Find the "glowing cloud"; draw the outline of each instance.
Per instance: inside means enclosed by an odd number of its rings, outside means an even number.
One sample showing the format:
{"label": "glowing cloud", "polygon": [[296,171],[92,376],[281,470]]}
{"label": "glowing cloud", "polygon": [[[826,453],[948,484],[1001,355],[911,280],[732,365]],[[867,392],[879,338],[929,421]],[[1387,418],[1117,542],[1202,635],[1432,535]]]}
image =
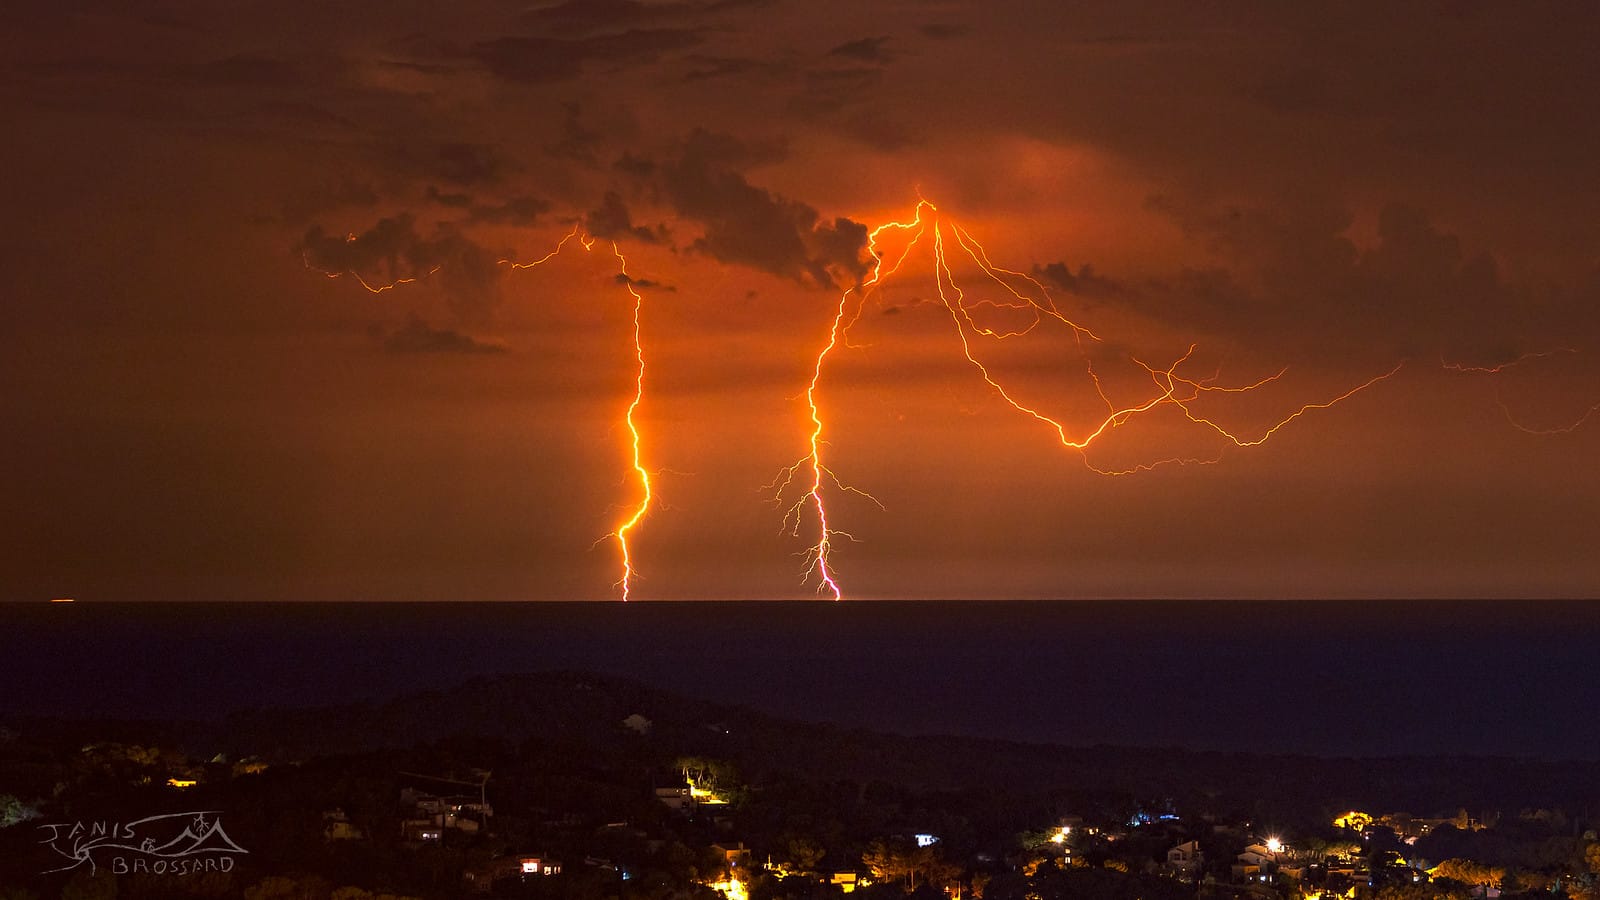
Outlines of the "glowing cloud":
{"label": "glowing cloud", "polygon": [[[1305,403],[1251,437],[1196,412],[1193,404],[1205,395],[1246,393],[1280,379],[1283,371],[1249,384],[1231,387],[1215,385],[1216,375],[1199,378],[1180,373],[1195,351],[1193,347],[1166,366],[1152,366],[1128,356],[1123,360],[1147,374],[1153,387],[1132,402],[1114,403],[1097,373],[1087,347],[1103,343],[1098,334],[1064,315],[1045,286],[1030,274],[994,265],[983,246],[957,223],[943,219],[937,205],[920,199],[909,221],[882,224],[869,233],[868,250],[873,261],[866,279],[842,293],[825,343],[817,355],[805,394],[811,425],[807,456],[782,471],[770,487],[779,501],[796,481],[806,486],[805,493],[784,512],[783,528],[797,536],[807,509],[814,513],[818,537],[805,552],[805,580],[815,580],[819,592],[840,600],[843,595],[832,560],[836,539],[855,540],[830,520],[824,495],[827,488],[874,498],[842,482],[824,462],[824,418],[817,399],[823,366],[859,317],[866,302],[903,267],[917,245],[930,245],[936,297],[948,314],[965,359],[1005,404],[1051,430],[1064,448],[1077,452],[1087,468],[1101,475],[1127,475],[1171,464],[1204,464],[1219,461],[1220,454],[1209,458],[1172,456],[1117,469],[1094,464],[1084,452],[1108,433],[1147,413],[1168,406],[1237,447],[1252,447],[1266,442],[1281,428],[1310,411],[1328,408],[1397,373],[1399,364],[1327,400]],[[1076,427],[1023,399],[985,364],[975,346],[981,340],[1001,342],[1028,334],[1049,323],[1067,329],[1079,351],[1087,384],[1105,407],[1105,412]],[[951,261],[949,242],[1001,292],[998,299],[970,299],[969,290],[959,285]],[[1022,315],[1022,324],[993,326],[982,324],[977,316],[993,309]],[[892,238],[901,242],[895,252],[884,248]]]}

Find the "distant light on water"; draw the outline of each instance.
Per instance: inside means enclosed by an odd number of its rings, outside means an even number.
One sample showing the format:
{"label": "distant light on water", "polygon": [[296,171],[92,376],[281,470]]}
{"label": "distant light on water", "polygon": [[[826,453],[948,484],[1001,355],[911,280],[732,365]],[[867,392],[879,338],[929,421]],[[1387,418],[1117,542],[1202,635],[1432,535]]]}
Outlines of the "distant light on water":
{"label": "distant light on water", "polygon": [[52,598],[50,602],[53,603],[70,603],[75,602],[75,598],[65,597],[60,598]]}

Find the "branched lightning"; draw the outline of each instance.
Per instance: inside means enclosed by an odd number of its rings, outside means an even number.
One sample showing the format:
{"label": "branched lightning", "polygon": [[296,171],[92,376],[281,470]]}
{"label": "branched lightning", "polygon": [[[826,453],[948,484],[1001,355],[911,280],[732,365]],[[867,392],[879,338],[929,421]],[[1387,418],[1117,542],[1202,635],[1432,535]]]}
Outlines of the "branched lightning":
{"label": "branched lightning", "polygon": [[[1498,380],[1494,385],[1494,400],[1509,424],[1516,429],[1531,435],[1542,437],[1569,434],[1577,430],[1600,411],[1600,401],[1590,405],[1580,415],[1564,424],[1541,428],[1532,427],[1524,423],[1513,411],[1502,395]],[[1441,357],[1441,365],[1445,370],[1470,375],[1496,376],[1530,363],[1576,353],[1574,349],[1562,347],[1550,350],[1524,353],[1514,359],[1499,364],[1487,366],[1475,366],[1447,360]]]}
{"label": "branched lightning", "polygon": [[1473,374],[1497,374],[1533,361],[1552,358],[1559,355],[1577,353],[1571,348],[1557,348],[1552,350],[1523,353],[1516,358],[1506,362],[1490,366],[1475,366],[1447,360],[1440,356],[1441,367],[1448,371]]}
{"label": "branched lightning", "polygon": [[585,251],[589,251],[595,242],[594,238],[589,236],[582,231],[581,227],[575,225],[552,249],[543,256],[529,262],[517,262],[510,259],[503,258],[498,262],[515,270],[535,268],[542,265],[559,255],[569,242],[577,240]]}
{"label": "branched lightning", "polygon": [[[653,499],[651,473],[643,466],[642,437],[635,416],[643,401],[644,391],[645,360],[641,326],[643,299],[627,269],[627,261],[614,240],[610,247],[618,265],[618,279],[626,288],[632,300],[632,341],[637,367],[632,398],[626,410],[624,420],[630,439],[631,465],[640,486],[642,497],[627,516],[606,537],[615,539],[618,545],[622,572],[618,582],[622,600],[628,601],[633,580],[638,576],[633,564],[629,538],[649,512]],[[503,257],[497,261],[515,271],[536,268],[556,258],[568,245],[574,242],[589,252],[598,240],[583,230],[581,225],[575,225],[549,252],[526,263]],[[377,294],[426,279],[441,270],[440,264],[420,275],[401,278],[385,283],[372,282],[356,271],[328,271],[312,266],[308,253],[302,252],[302,260],[306,267],[332,278],[351,276],[367,291]],[[347,242],[355,242],[358,236],[352,233],[346,238]]]}
{"label": "branched lightning", "polygon": [[[341,278],[347,275],[353,278],[367,291],[374,294],[380,294],[404,285],[416,283],[426,279],[437,273],[443,265],[436,265],[421,275],[397,278],[388,282],[372,282],[355,270],[331,271],[313,265],[310,260],[310,252],[307,248],[301,252],[303,265],[308,269],[319,273],[331,279]],[[359,236],[353,232],[347,234],[345,240],[348,245],[359,241]]]}
{"label": "branched lightning", "polygon": [[[768,486],[780,500],[791,484],[809,482],[807,491],[785,511],[782,528],[796,536],[807,508],[817,520],[817,540],[804,552],[806,580],[815,579],[819,592],[843,597],[831,556],[837,539],[855,540],[829,520],[824,487],[877,499],[843,483],[824,462],[824,419],[817,397],[824,364],[858,320],[867,301],[901,268],[917,244],[931,244],[933,278],[938,300],[947,312],[964,357],[997,397],[1012,409],[1050,429],[1064,448],[1077,452],[1089,470],[1104,475],[1127,475],[1167,465],[1208,464],[1221,459],[1173,456],[1116,470],[1096,465],[1087,457],[1088,448],[1102,437],[1138,417],[1167,406],[1175,407],[1189,422],[1200,425],[1238,448],[1262,445],[1289,423],[1312,411],[1329,408],[1397,373],[1400,364],[1329,399],[1305,404],[1250,437],[1195,411],[1193,404],[1208,393],[1246,393],[1281,379],[1284,370],[1249,384],[1230,386],[1215,385],[1216,375],[1200,378],[1179,373],[1195,353],[1193,346],[1166,366],[1151,365],[1130,357],[1128,361],[1149,375],[1152,391],[1131,401],[1113,402],[1096,371],[1087,346],[1103,343],[1098,334],[1064,314],[1043,284],[1029,274],[995,265],[982,245],[958,223],[943,221],[936,205],[920,199],[909,221],[884,223],[868,233],[867,249],[872,261],[868,277],[841,294],[826,342],[817,354],[805,397],[810,419],[809,452]],[[1082,357],[1084,373],[1106,411],[1076,428],[1023,399],[990,371],[974,345],[982,338],[1000,342],[1026,335],[1049,323],[1069,329]],[[970,300],[953,272],[947,240],[1005,294],[999,299]],[[1021,326],[996,328],[983,325],[973,314],[986,309],[1001,309],[1028,314]],[[880,249],[885,233],[905,235],[904,245],[892,259]]]}
{"label": "branched lightning", "polygon": [[[984,246],[962,225],[944,217],[936,205],[920,198],[908,220],[882,223],[867,234],[866,249],[871,261],[863,279],[839,295],[824,343],[817,352],[804,395],[810,425],[804,455],[767,486],[780,506],[799,492],[782,516],[782,529],[797,538],[814,516],[817,538],[803,552],[803,578],[836,600],[844,597],[832,555],[839,542],[856,540],[830,516],[829,499],[852,493],[882,507],[876,497],[843,481],[825,459],[829,444],[821,390],[825,366],[840,347],[853,348],[849,336],[867,306],[918,252],[929,254],[933,298],[944,309],[962,356],[997,400],[1051,432],[1063,449],[1073,451],[1090,471],[1102,475],[1128,475],[1170,465],[1205,465],[1220,461],[1223,449],[1258,447],[1305,414],[1332,407],[1397,373],[1399,364],[1327,399],[1304,403],[1269,425],[1246,429],[1227,425],[1205,409],[1204,398],[1249,393],[1281,380],[1286,369],[1244,384],[1220,384],[1220,372],[1196,373],[1194,345],[1166,362],[1147,362],[1126,354],[1115,361],[1130,368],[1137,385],[1103,381],[1096,365],[1110,353],[1099,333],[1069,317],[1035,275],[995,264]],[[1077,414],[1070,420],[1025,397],[1030,392],[993,367],[992,354],[1035,333],[1062,333],[1076,349],[1086,388],[1102,407],[1085,418]],[[623,600],[629,599],[636,579],[633,539],[656,502],[651,472],[644,465],[644,436],[637,417],[645,396],[646,359],[643,328],[644,299],[615,240],[610,244],[620,282],[632,299],[632,335],[635,369],[633,391],[622,419],[627,431],[631,466],[638,483],[638,496],[603,540],[616,539],[622,568],[617,584]],[[1101,439],[1133,421],[1168,408],[1178,419],[1215,436],[1216,452],[1209,456],[1170,456],[1118,467],[1097,463],[1088,452]],[[501,259],[512,271],[540,267],[574,244],[589,252],[598,241],[579,224],[542,256],[527,262]],[[429,278],[442,267],[381,283],[356,272],[317,270],[307,252],[302,262],[330,278],[349,276],[374,295]],[[1533,429],[1520,424],[1502,401],[1501,407],[1514,426],[1537,435],[1571,432],[1600,411],[1598,402],[1573,424],[1553,429]],[[1456,372],[1492,375],[1516,365],[1564,351],[1528,355],[1501,366],[1476,367],[1440,362]],[[964,286],[958,273],[981,272],[981,286]]]}
{"label": "branched lightning", "polygon": [[[831,323],[828,340],[816,357],[812,375],[805,393],[812,429],[809,436],[809,454],[782,472],[774,483],[768,486],[780,500],[802,467],[810,471],[810,488],[784,515],[784,527],[797,536],[804,508],[809,505],[814,509],[818,522],[818,540],[805,554],[807,579],[814,574],[818,582],[818,591],[831,593],[835,600],[842,599],[842,593],[829,563],[835,538],[854,540],[853,536],[830,525],[822,492],[825,478],[843,491],[859,494],[882,507],[871,495],[842,483],[823,462],[824,425],[817,397],[823,367],[828,357],[841,342],[846,331],[859,317],[867,298],[882,279],[895,272],[908,256],[920,235],[913,237],[885,272],[886,259],[878,250],[879,236],[888,229],[907,230],[920,227],[924,202],[918,205],[912,222],[882,224],[868,234],[868,251],[873,260],[870,274],[862,283],[845,291],[841,296]],[[850,302],[853,296],[857,299],[854,316],[850,315]]]}

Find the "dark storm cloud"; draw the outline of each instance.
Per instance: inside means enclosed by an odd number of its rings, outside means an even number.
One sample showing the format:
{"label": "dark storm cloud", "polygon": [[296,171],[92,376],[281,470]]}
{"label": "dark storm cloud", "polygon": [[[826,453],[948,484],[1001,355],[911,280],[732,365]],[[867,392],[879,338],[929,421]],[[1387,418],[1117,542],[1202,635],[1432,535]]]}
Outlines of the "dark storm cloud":
{"label": "dark storm cloud", "polygon": [[527,226],[535,224],[539,217],[550,210],[550,205],[546,200],[532,196],[522,195],[508,198],[498,204],[478,204],[471,207],[469,217],[470,221],[483,223]]}
{"label": "dark storm cloud", "polygon": [[563,135],[560,141],[545,146],[546,153],[555,158],[568,159],[580,162],[593,163],[597,156],[598,145],[601,135],[586,128],[582,123],[582,111],[579,104],[572,102],[563,103]]}
{"label": "dark storm cloud", "polygon": [[370,272],[381,268],[396,277],[409,277],[424,273],[437,262],[432,251],[416,233],[414,218],[407,213],[399,216],[382,219],[366,232],[343,237],[328,234],[321,225],[311,226],[296,247],[308,265],[326,272]]}
{"label": "dark storm cloud", "polygon": [[436,148],[432,157],[424,162],[424,166],[429,174],[456,185],[473,185],[499,181],[503,173],[503,163],[494,149],[486,145],[461,142],[453,142],[440,145]]}
{"label": "dark storm cloud", "polygon": [[829,50],[827,55],[870,63],[889,63],[893,58],[886,48],[890,36],[876,36],[863,38],[841,44]]}
{"label": "dark storm cloud", "polygon": [[440,206],[467,211],[467,222],[474,223],[527,226],[536,224],[540,216],[549,211],[551,204],[540,198],[528,195],[511,196],[497,203],[477,201],[472,195],[465,192],[445,192],[433,185],[429,185],[426,192],[427,200]]}
{"label": "dark storm cloud", "polygon": [[507,348],[502,345],[482,341],[454,330],[433,328],[419,317],[412,316],[406,325],[384,338],[383,346],[386,351],[398,354],[463,354],[467,355],[505,353]]}
{"label": "dark storm cloud", "polygon": [[642,290],[648,290],[668,292],[676,292],[677,287],[649,279],[637,278],[619,272],[614,278],[617,283],[632,286]]}
{"label": "dark storm cloud", "polygon": [[1084,263],[1075,272],[1064,262],[1057,261],[1041,266],[1036,264],[1033,268],[1032,275],[1049,286],[1054,286],[1075,294],[1090,296],[1112,296],[1122,293],[1125,289],[1118,283],[1095,272],[1092,264]]}
{"label": "dark storm cloud", "polygon": [[464,322],[485,322],[500,301],[500,283],[506,267],[500,263],[509,254],[490,250],[453,231],[444,228],[436,241],[445,260],[435,277],[441,283],[451,310]]}
{"label": "dark storm cloud", "polygon": [[647,227],[634,225],[627,206],[616,192],[606,192],[600,206],[586,214],[584,218],[585,227],[593,236],[608,239],[630,238],[651,244],[663,242],[667,235],[665,227],[659,226],[653,230]]}
{"label": "dark storm cloud", "polygon": [[431,202],[444,206],[454,208],[466,208],[472,205],[472,196],[464,192],[456,192],[446,193],[442,192],[434,185],[428,185],[426,197]]}
{"label": "dark storm cloud", "polygon": [[804,116],[813,117],[837,112],[847,106],[867,103],[871,98],[871,92],[883,81],[883,69],[875,67],[853,67],[841,69],[823,69],[806,73],[801,92],[789,102],[791,110]]}
{"label": "dark storm cloud", "polygon": [[657,167],[654,161],[636,156],[629,152],[624,152],[613,164],[613,168],[619,172],[639,178],[646,178],[653,174]]}
{"label": "dark storm cloud", "polygon": [[616,67],[653,63],[669,52],[694,46],[705,40],[702,32],[686,29],[655,29],[629,31],[577,39],[537,37],[506,37],[478,43],[471,54],[493,74],[507,81],[535,84],[567,80],[581,75],[588,62],[604,62]]}
{"label": "dark storm cloud", "polygon": [[370,283],[385,283],[405,278],[427,279],[441,286],[454,313],[468,321],[482,321],[499,300],[499,284],[504,267],[498,263],[504,254],[489,251],[446,224],[438,226],[430,237],[419,234],[413,215],[403,214],[381,220],[366,232],[342,237],[328,232],[319,224],[309,228],[295,249],[309,267],[328,273],[354,273]]}
{"label": "dark storm cloud", "polygon": [[881,314],[887,316],[897,316],[903,314],[909,310],[914,310],[926,307],[943,307],[942,302],[919,296],[913,296],[908,299],[893,303],[882,303],[880,310]]}
{"label": "dark storm cloud", "polygon": [[1422,211],[1402,204],[1387,204],[1379,215],[1377,244],[1362,251],[1345,235],[1350,217],[1333,205],[1311,203],[1274,209],[1196,204],[1155,197],[1151,207],[1171,215],[1187,233],[1233,260],[1239,272],[1229,268],[1187,269],[1175,280],[1154,285],[1144,301],[1164,312],[1227,331],[1264,331],[1336,348],[1362,345],[1408,355],[1445,353],[1482,359],[1526,349],[1521,343],[1542,340],[1521,296],[1502,280],[1495,258],[1487,251],[1468,252],[1460,238],[1439,228]]}
{"label": "dark storm cloud", "polygon": [[751,185],[732,163],[759,157],[761,152],[726,136],[697,131],[691,136],[680,158],[662,166],[661,184],[678,213],[703,225],[704,233],[691,248],[723,262],[736,263],[820,287],[834,287],[839,275],[856,282],[865,275],[866,226],[841,217],[827,222],[814,208]]}

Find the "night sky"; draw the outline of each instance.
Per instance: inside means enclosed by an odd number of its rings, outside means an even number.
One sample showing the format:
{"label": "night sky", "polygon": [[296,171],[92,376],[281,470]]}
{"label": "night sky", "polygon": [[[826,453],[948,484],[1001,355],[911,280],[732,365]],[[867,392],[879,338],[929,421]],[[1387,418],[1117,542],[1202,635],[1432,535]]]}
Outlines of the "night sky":
{"label": "night sky", "polygon": [[[635,391],[634,291],[647,369],[635,418],[655,497],[631,537],[636,599],[802,598],[818,521],[795,483],[778,504],[767,486],[810,451],[806,389],[843,297],[852,327],[826,359],[815,391],[830,470],[882,506],[824,479],[837,576],[847,597],[1594,597],[1600,582],[1600,250],[1599,6],[1555,3],[1261,4],[703,0],[696,2],[96,2],[17,0],[1,9],[0,348],[0,600],[519,600],[616,598],[620,559],[612,533],[641,500],[624,419]],[[1161,396],[1156,373],[1179,361],[1188,385],[1267,385],[1120,417],[1083,452],[1062,445],[1053,427],[1008,405],[1006,395],[1084,436],[1115,411]],[[936,205],[950,274],[935,266],[933,237],[890,228],[878,250],[907,257],[870,292],[869,230],[916,216],[920,197]],[[1050,317],[1023,336],[984,336],[1028,324],[1008,284],[1093,332],[1098,342]],[[1258,446],[1237,447],[1204,421],[1251,441],[1307,404],[1318,405],[1394,371],[1328,409],[1309,409]],[[986,278],[956,236],[979,242],[1004,278]],[[954,283],[966,292],[967,325],[939,297]],[[962,336],[1006,393],[1001,395],[963,354]]]}

